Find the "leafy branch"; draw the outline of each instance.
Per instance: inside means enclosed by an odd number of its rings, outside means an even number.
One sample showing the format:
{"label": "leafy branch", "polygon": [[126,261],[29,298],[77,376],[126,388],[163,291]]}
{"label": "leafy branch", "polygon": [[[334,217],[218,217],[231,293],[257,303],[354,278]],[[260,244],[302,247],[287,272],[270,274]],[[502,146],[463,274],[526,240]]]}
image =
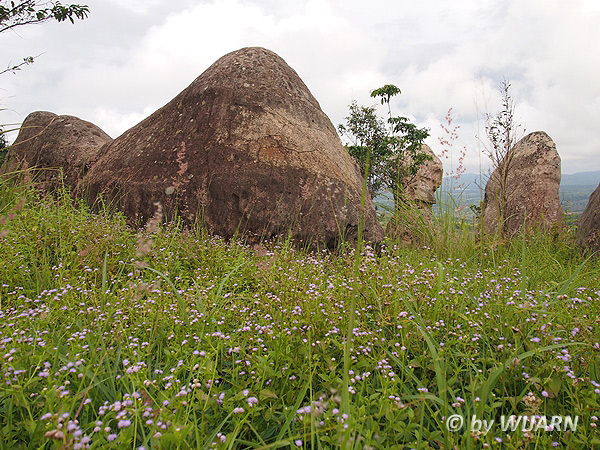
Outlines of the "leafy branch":
{"label": "leafy branch", "polygon": [[[76,4],[64,5],[59,2],[50,1],[26,0],[18,2],[12,1],[0,0],[0,33],[26,25],[38,24],[53,20],[60,22],[67,21],[74,23],[76,18],[82,20],[88,17],[89,9],[87,5],[80,5]],[[0,75],[10,72],[14,73],[20,70],[24,66],[32,64],[39,55],[35,57],[31,56],[25,57],[21,63],[14,65],[10,65],[5,69],[0,71]]]}
{"label": "leafy branch", "polygon": [[68,20],[73,24],[76,18],[82,20],[88,17],[89,9],[87,5],[79,5],[75,4],[67,5],[63,5],[59,2],[39,2],[36,0],[26,0],[21,2],[9,1],[3,1],[0,5],[0,33],[21,26],[46,22],[51,20],[55,20],[61,22]]}
{"label": "leafy branch", "polygon": [[23,58],[23,62],[20,63],[13,66],[9,65],[5,70],[0,71],[0,75],[4,74],[5,73],[10,72],[14,73],[20,70],[22,66],[29,65],[34,63],[35,58],[36,58],[42,55],[41,54],[34,57],[30,56],[25,58]]}

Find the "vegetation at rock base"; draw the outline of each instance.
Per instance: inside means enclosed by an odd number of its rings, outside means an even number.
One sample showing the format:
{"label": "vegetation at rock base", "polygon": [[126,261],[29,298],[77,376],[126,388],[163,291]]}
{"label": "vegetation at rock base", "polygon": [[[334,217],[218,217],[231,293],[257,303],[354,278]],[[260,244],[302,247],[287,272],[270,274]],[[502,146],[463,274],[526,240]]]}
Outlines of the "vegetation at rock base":
{"label": "vegetation at rock base", "polygon": [[[356,249],[311,253],[298,250],[285,238],[252,248],[237,239],[229,243],[198,230],[184,230],[175,223],[160,225],[155,221],[141,233],[126,227],[121,215],[107,211],[94,216],[82,205],[74,207],[68,193],[40,198],[30,186],[3,181],[0,188],[0,342],[3,382],[0,391],[0,441],[3,448],[428,448],[591,448],[599,445],[600,389],[600,269],[596,261],[574,249],[571,231],[523,235],[510,242],[478,243],[471,232],[436,218],[439,232],[420,248],[407,248],[390,241],[377,253],[364,242]],[[512,415],[578,417],[576,429],[501,430],[500,419]],[[462,428],[451,433],[446,426],[455,413],[466,419]],[[485,435],[473,418],[496,421]]]}

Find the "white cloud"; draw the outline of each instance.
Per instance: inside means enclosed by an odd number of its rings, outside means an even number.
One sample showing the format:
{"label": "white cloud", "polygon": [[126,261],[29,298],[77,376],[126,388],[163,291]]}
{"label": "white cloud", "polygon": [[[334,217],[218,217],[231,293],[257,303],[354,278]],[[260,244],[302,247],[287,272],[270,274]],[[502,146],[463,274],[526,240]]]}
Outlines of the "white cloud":
{"label": "white cloud", "polygon": [[119,0],[105,0],[109,3],[113,5],[111,6],[116,9],[120,9],[124,8],[136,14],[140,14],[144,15],[151,11],[155,7],[162,4],[168,3],[168,0],[129,0],[125,1]]}
{"label": "white cloud", "polygon": [[317,0],[290,2],[275,0],[181,0],[176,2],[164,0],[89,0],[90,18],[75,25],[51,24],[24,29],[18,34],[0,36],[3,46],[3,63],[46,51],[36,64],[15,75],[0,77],[0,102],[16,112],[5,112],[0,122],[17,122],[33,110],[45,109],[90,119],[114,137],[174,97],[220,56],[244,46],[264,46],[278,53],[300,74],[334,124],[341,123],[352,99],[364,104],[375,104],[368,92],[386,83],[397,84],[403,93],[393,101],[394,113],[411,116],[432,130],[431,145],[435,148],[445,113],[452,106],[461,131],[461,141],[470,148],[467,160],[471,171],[479,167],[477,133],[483,133],[482,112],[499,110],[498,84],[503,75],[511,80],[519,117],[531,132],[542,128],[556,141],[565,172],[600,169],[599,149],[600,133],[595,120],[600,114],[600,30],[600,4],[595,0],[492,0],[484,2],[477,0],[402,2],[390,0],[374,0],[368,3],[357,0]]}

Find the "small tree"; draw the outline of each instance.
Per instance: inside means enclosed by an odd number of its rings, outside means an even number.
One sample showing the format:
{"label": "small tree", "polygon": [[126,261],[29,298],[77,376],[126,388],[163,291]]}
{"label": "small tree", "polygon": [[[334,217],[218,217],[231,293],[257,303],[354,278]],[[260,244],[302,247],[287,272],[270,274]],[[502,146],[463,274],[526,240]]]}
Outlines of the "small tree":
{"label": "small tree", "polygon": [[388,136],[384,121],[378,117],[374,107],[359,106],[355,101],[349,106],[350,114],[346,118],[346,124],[337,126],[339,133],[345,136],[350,140],[350,144],[345,147],[358,164],[362,175],[366,179],[367,189],[372,198],[383,190],[385,183],[384,175],[386,161],[391,155],[391,149],[387,141]]}
{"label": "small tree", "polygon": [[400,89],[393,85],[386,85],[371,92],[371,97],[380,99],[382,105],[388,104],[388,117],[387,122],[376,116],[375,107],[368,107],[358,106],[354,101],[350,106],[350,114],[346,118],[346,124],[337,126],[340,134],[347,137],[353,144],[347,146],[348,151],[355,159],[360,167],[362,176],[366,178],[368,191],[373,197],[385,189],[389,189],[393,193],[396,213],[405,198],[404,191],[407,184],[417,173],[420,166],[432,157],[420,151],[424,141],[429,135],[429,131],[425,128],[419,128],[413,124],[405,117],[393,117],[390,102],[392,97],[401,93]]}
{"label": "small tree", "polygon": [[[73,24],[76,19],[84,19],[88,17],[89,9],[87,5],[80,5],[76,4],[64,5],[57,1],[26,0],[17,2],[5,0],[0,0],[0,33],[26,25],[37,24],[53,20],[60,22],[68,20]],[[10,65],[0,73],[13,72],[20,70],[21,66],[32,64],[35,58],[31,56],[27,56],[21,63],[14,65]]]}
{"label": "small tree", "polygon": [[492,174],[490,180],[497,188],[496,193],[499,211],[498,223],[503,228],[506,221],[506,207],[510,192],[508,184],[508,178],[513,168],[514,148],[522,134],[519,130],[522,126],[515,122],[515,103],[509,92],[511,84],[506,79],[501,82],[502,110],[495,115],[485,114],[486,126],[486,134],[488,142],[484,147],[484,154],[492,161]]}
{"label": "small tree", "polygon": [[405,195],[406,187],[414,178],[417,174],[421,166],[427,161],[433,159],[429,154],[420,151],[424,141],[429,135],[429,130],[425,128],[419,128],[414,124],[410,123],[406,117],[390,117],[389,122],[392,126],[394,134],[392,138],[392,144],[396,150],[385,167],[386,171],[385,178],[387,181],[387,185],[394,195],[395,211],[397,213],[401,205],[408,200]]}

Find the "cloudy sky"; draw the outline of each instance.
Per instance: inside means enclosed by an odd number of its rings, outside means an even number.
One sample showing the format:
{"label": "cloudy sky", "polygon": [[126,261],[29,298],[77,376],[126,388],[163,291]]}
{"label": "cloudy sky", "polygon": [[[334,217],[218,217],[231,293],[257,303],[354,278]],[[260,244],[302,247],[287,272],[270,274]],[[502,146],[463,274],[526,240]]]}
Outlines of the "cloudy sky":
{"label": "cloudy sky", "polygon": [[489,164],[480,155],[485,131],[484,112],[496,113],[500,107],[499,86],[504,77],[511,82],[517,118],[527,132],[544,130],[553,138],[561,155],[563,174],[600,169],[600,1],[594,0],[307,0],[80,0],[91,8],[89,18],[74,25],[54,23],[25,27],[0,34],[0,68],[20,62],[24,56],[39,56],[34,64],[14,74],[0,75],[0,124],[19,123],[33,110],[47,110],[92,121],[114,138],[169,101],[223,54],[247,46],[263,46],[276,52],[297,71],[335,125],[342,122],[353,99],[363,105],[375,105],[368,92],[389,82],[400,87],[403,93],[392,102],[393,114],[406,116],[432,131],[428,143],[438,154],[443,150],[438,141],[448,108],[453,108],[454,125],[460,125],[459,140],[455,143],[452,159],[443,160],[447,173],[456,167],[461,148],[466,147],[466,169],[475,172]]}

